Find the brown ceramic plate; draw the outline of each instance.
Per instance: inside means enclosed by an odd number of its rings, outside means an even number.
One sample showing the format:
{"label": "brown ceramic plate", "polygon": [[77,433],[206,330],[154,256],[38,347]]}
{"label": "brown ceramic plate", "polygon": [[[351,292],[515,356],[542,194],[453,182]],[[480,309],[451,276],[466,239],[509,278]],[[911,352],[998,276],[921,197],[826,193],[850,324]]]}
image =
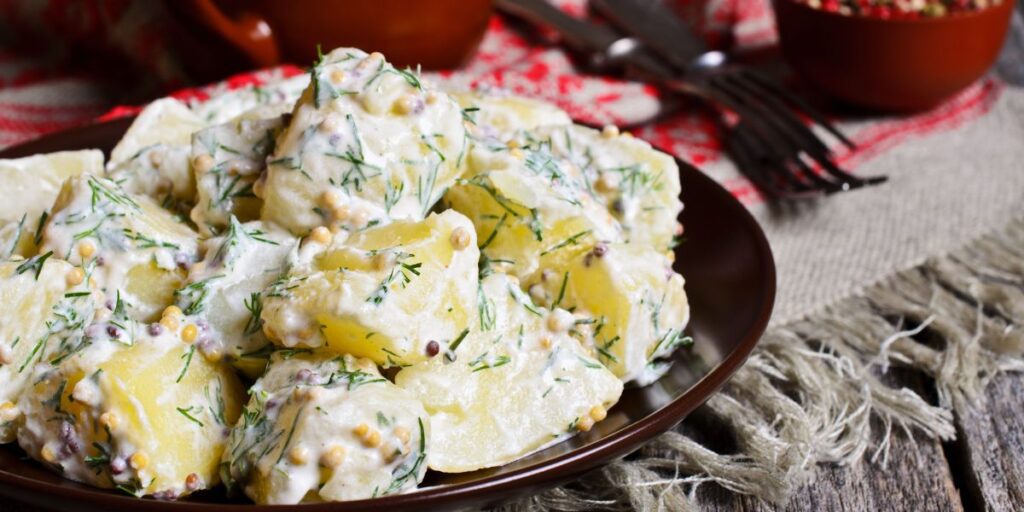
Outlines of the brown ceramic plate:
{"label": "brown ceramic plate", "polygon": [[[222,491],[213,491],[176,502],[143,500],[83,486],[57,476],[27,458],[15,445],[0,446],[0,495],[46,507],[78,511],[108,511],[114,509],[178,512],[206,512],[237,510],[245,512],[295,510],[301,512],[440,509],[489,504],[559,484],[639,448],[645,442],[678,424],[684,417],[709,398],[747,358],[768,323],[775,295],[775,272],[773,258],[762,231],[747,210],[719,185],[695,168],[680,162],[683,200],[686,206],[681,218],[686,228],[685,241],[677,250],[676,269],[686,277],[686,286],[693,310],[689,330],[695,341],[694,348],[677,353],[678,361],[662,379],[645,388],[627,389],[608,417],[589,432],[503,467],[457,475],[429,472],[422,488],[412,493],[362,501],[282,507],[261,507],[225,498]],[[131,122],[130,118],[61,132],[0,152],[1,159],[62,150],[97,148],[109,151]]]}

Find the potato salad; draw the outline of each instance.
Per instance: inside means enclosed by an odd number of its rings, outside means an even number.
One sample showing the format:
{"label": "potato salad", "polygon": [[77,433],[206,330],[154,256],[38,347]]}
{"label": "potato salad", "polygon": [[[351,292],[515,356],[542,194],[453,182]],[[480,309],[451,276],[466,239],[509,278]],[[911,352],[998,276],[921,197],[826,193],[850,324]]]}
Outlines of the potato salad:
{"label": "potato salad", "polygon": [[443,92],[413,71],[395,68],[380,54],[343,47],[320,57],[307,75],[231,92],[191,106],[173,99],[156,100],[143,110],[107,158],[99,149],[63,152],[0,161],[0,178],[17,192],[0,209],[0,441],[19,444],[28,456],[68,479],[141,497],[175,499],[218,486],[262,504],[360,500],[416,490],[428,472],[461,473],[501,466],[595,428],[612,414],[625,385],[642,386],[657,380],[670,367],[675,350],[693,343],[685,333],[690,314],[682,277],[673,270],[674,248],[682,234],[679,172],[673,158],[610,126],[600,130],[577,125],[554,105],[493,91]]}

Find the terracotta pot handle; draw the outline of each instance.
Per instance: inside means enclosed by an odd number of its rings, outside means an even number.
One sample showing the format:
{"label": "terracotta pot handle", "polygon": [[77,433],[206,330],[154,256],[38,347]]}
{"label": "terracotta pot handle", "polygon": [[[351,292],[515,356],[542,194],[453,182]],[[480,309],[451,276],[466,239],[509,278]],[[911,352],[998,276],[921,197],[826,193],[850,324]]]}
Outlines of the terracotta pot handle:
{"label": "terracotta pot handle", "polygon": [[244,12],[235,19],[228,17],[216,4],[213,0],[190,0],[193,17],[208,28],[221,36],[230,44],[247,56],[255,66],[260,67],[272,66],[280,63],[280,52],[269,24],[261,17],[251,12]]}

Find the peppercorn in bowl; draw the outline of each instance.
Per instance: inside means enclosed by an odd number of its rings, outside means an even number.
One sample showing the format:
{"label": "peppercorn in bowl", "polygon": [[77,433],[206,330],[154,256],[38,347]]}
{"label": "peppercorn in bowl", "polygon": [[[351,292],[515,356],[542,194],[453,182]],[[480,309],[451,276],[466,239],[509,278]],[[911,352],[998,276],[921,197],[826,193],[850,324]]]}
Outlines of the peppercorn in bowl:
{"label": "peppercorn in bowl", "polygon": [[20,321],[0,321],[0,375],[8,379],[0,404],[0,494],[59,507],[220,510],[227,506],[289,505],[299,509],[359,510],[480,504],[554,484],[627,453],[677,423],[718,388],[749,354],[768,321],[774,295],[774,269],[765,238],[745,208],[702,173],[609,126],[601,131],[576,125],[557,107],[520,97],[438,91],[414,72],[393,68],[382,55],[342,48],[320,58],[306,77],[235,92],[204,105],[158,100],[136,118],[86,127],[0,152],[0,171],[16,178],[33,171],[55,177],[34,193],[39,210],[0,213],[0,246],[9,249],[0,277],[0,314]]}
{"label": "peppercorn in bowl", "polygon": [[980,78],[993,64],[1003,43],[1013,10],[1014,0],[910,0],[773,0],[781,46],[785,59],[803,80],[835,98],[857,106],[890,111],[915,111],[932,107]]}

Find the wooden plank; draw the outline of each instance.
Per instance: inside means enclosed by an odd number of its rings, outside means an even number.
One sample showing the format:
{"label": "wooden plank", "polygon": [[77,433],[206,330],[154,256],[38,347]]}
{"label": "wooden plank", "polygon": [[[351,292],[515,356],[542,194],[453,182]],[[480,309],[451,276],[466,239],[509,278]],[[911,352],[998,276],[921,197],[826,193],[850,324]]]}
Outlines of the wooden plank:
{"label": "wooden plank", "polygon": [[713,485],[704,486],[697,492],[697,505],[700,510],[727,511],[792,511],[821,510],[858,512],[868,510],[905,511],[909,512],[930,511],[957,512],[964,510],[940,443],[931,440],[909,439],[901,433],[894,434],[890,451],[890,459],[887,467],[865,461],[849,467],[819,466],[816,481],[799,489],[787,503],[779,506],[763,503],[749,496],[740,496]]}
{"label": "wooden plank", "polygon": [[967,404],[958,404],[956,411],[958,441],[951,448],[951,456],[960,460],[954,462],[954,469],[960,468],[963,474],[965,502],[972,508],[999,511],[1024,510],[1024,413],[1024,374],[1005,374],[995,378],[982,397]]}

